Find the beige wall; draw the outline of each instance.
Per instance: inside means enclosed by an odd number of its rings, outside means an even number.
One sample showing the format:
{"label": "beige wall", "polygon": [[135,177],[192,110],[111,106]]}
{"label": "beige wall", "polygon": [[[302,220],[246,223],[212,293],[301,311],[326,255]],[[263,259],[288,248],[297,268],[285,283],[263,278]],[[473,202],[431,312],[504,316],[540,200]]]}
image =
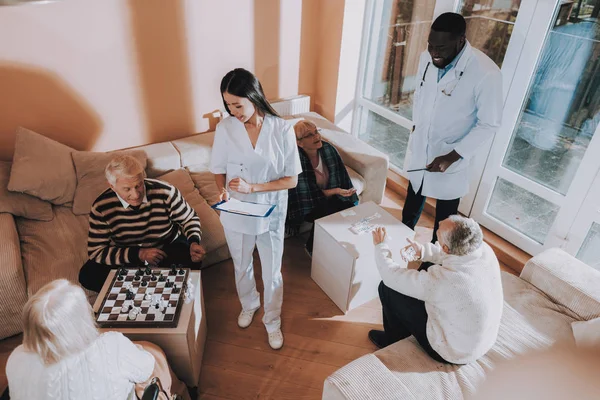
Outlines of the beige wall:
{"label": "beige wall", "polygon": [[64,0],[44,5],[0,7],[0,127],[0,159],[10,159],[13,152],[15,127],[22,125],[78,149],[102,151],[167,140],[213,129],[216,121],[211,112],[223,108],[218,87],[223,74],[239,65],[254,71],[261,80],[269,98],[278,98],[303,93],[312,95],[315,109],[333,120],[335,112],[337,78],[344,7],[344,0],[86,0]]}

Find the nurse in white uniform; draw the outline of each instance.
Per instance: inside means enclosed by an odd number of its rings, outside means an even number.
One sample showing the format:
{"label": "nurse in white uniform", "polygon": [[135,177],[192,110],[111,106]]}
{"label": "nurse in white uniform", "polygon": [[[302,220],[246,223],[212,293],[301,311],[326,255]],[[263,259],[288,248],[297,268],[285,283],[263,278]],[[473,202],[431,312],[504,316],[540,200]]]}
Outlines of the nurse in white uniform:
{"label": "nurse in white uniform", "polygon": [[297,175],[302,172],[293,128],[280,118],[267,101],[257,78],[249,71],[239,68],[228,73],[222,80],[220,89],[225,107],[230,115],[217,125],[209,171],[215,174],[216,183],[221,193],[221,200],[228,200],[230,196],[238,200],[277,205],[268,218],[261,218],[221,212],[220,216],[235,269],[236,286],[242,309],[238,319],[238,326],[245,328],[251,324],[254,314],[260,307],[260,296],[256,289],[253,267],[253,252],[256,245],[261,260],[264,289],[264,313],[263,322],[267,330],[269,344],[274,350],[283,346],[280,315],[283,297],[283,285],[281,272],[284,238],[284,228],[287,209],[288,189],[296,187]]}

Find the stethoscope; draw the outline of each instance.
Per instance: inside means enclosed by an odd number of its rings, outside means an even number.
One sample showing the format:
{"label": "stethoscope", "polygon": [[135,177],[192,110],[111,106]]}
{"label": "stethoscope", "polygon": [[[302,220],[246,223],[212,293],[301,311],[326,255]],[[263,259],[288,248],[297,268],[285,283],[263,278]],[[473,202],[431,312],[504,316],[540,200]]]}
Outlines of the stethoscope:
{"label": "stethoscope", "polygon": [[[453,86],[450,90],[447,90],[447,87],[451,85],[450,84],[446,85],[448,86],[442,90],[442,93],[447,96],[450,97],[461,79],[464,73],[464,70],[461,70],[457,79],[456,79],[452,82],[455,82]],[[424,71],[420,85],[420,87],[423,87],[428,69],[431,63],[432,62],[428,62]]]}

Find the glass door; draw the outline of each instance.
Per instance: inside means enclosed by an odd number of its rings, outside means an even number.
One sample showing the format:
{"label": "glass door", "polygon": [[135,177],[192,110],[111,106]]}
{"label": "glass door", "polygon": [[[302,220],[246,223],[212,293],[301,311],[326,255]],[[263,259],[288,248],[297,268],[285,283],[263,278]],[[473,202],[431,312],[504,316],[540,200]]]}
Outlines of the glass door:
{"label": "glass door", "polygon": [[576,218],[572,228],[568,235],[566,245],[564,249],[575,256],[582,261],[596,269],[600,270],[600,173],[598,173],[594,182]]}
{"label": "glass door", "polygon": [[[520,0],[458,0],[404,0],[369,0],[367,3],[361,57],[361,69],[359,73],[352,131],[358,137],[389,156],[392,170],[406,177],[404,165],[407,145],[412,125],[412,100],[418,78],[416,74],[420,54],[427,49],[427,40],[431,24],[436,16],[444,12],[453,11],[463,14],[467,21],[467,36],[472,45],[487,54],[502,68],[505,98],[514,75],[517,62],[523,48],[526,35],[534,15],[535,6],[538,0],[524,2]],[[489,152],[489,146],[472,160],[470,193],[461,200],[460,211],[465,214],[470,214],[475,196]]]}
{"label": "glass door", "polygon": [[489,228],[531,254],[536,254],[544,248],[555,246],[567,247],[569,234],[574,221],[600,167],[600,51],[600,27],[598,19],[599,1],[582,0],[577,4],[571,1],[539,0],[535,10],[535,17],[529,30],[505,104],[503,124],[495,139],[490,157],[475,200],[473,216]]}
{"label": "glass door", "polygon": [[[502,69],[504,100],[506,98],[524,43],[531,21],[534,16],[536,1],[506,0],[458,0],[455,12],[459,13],[465,17],[467,24],[467,38],[473,47],[480,50],[493,60]],[[470,192],[461,199],[459,210],[462,214],[470,215],[492,143],[490,142],[471,160],[470,173]]]}

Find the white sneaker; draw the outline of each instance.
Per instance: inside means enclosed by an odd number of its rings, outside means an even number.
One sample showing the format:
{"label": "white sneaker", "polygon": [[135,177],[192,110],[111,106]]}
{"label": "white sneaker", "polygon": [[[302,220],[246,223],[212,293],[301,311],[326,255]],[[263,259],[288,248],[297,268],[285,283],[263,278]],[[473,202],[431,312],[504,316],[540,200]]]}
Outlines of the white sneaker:
{"label": "white sneaker", "polygon": [[246,328],[250,326],[252,322],[254,315],[258,309],[256,309],[247,311],[246,310],[242,310],[238,317],[238,326],[241,328]]}
{"label": "white sneaker", "polygon": [[281,329],[279,329],[271,333],[268,333],[268,338],[269,344],[272,349],[276,350],[280,349],[283,345],[284,339]]}

